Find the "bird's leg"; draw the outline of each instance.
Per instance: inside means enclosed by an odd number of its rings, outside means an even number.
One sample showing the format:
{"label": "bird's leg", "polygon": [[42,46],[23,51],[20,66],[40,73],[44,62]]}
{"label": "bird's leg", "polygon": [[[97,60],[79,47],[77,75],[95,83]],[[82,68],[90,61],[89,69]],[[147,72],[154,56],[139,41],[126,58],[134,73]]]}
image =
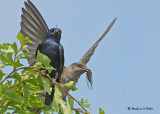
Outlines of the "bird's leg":
{"label": "bird's leg", "polygon": [[56,81],[56,79],[55,78],[51,78],[51,85],[53,85]]}

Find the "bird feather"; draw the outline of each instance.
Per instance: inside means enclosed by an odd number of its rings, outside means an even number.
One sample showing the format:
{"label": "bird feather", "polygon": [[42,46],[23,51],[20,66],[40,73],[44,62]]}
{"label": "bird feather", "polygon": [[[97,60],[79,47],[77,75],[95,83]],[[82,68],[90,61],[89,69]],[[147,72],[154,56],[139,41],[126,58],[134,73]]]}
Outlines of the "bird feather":
{"label": "bird feather", "polygon": [[45,21],[38,10],[37,9],[30,0],[27,0],[28,2],[29,3],[25,2],[25,8],[27,9],[22,8],[22,13],[23,13],[21,17],[22,19],[21,25],[21,29],[20,31],[24,37],[29,37],[29,39],[30,39],[32,43],[30,44],[31,43],[25,44],[28,46],[29,54],[33,55],[32,56],[29,60],[28,58],[28,62],[31,66],[34,65],[36,60],[35,59],[36,50],[39,44],[40,43],[46,39],[47,31],[48,33],[49,29]]}
{"label": "bird feather", "polygon": [[96,42],[85,54],[80,60],[79,62],[85,64],[87,64],[94,52],[99,43],[105,36],[109,31],[115,22],[117,18],[115,18],[108,27],[102,35]]}

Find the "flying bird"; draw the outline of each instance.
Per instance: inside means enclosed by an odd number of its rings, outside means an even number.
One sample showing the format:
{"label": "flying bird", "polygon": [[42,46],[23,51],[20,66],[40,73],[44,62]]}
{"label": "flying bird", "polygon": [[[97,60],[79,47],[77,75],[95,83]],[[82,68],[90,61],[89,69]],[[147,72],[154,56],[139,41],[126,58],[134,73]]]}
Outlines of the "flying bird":
{"label": "flying bird", "polygon": [[[75,84],[79,81],[78,80],[83,73],[87,73],[87,80],[89,81],[90,85],[89,87],[92,87],[93,82],[92,81],[92,71],[86,66],[89,61],[91,58],[91,57],[94,53],[96,48],[100,42],[106,35],[109,31],[115,22],[117,18],[115,18],[110,24],[103,34],[102,35],[93,45],[84,55],[79,61],[79,62],[74,63],[72,64],[68,67],[66,67],[64,66],[60,81],[61,84],[69,83],[70,81],[74,81],[74,85],[77,85]],[[62,90],[63,96],[63,100],[66,101],[66,96],[67,94],[63,91]],[[71,89],[65,88],[68,91]]]}
{"label": "flying bird", "polygon": [[[28,46],[29,54],[33,56],[29,59],[28,60],[29,64],[32,66],[34,65],[36,61],[36,57],[38,50],[45,55],[49,57],[51,61],[50,65],[54,67],[55,68],[50,74],[51,78],[55,78],[58,83],[60,83],[60,79],[64,64],[64,51],[63,47],[60,43],[61,35],[61,31],[60,29],[56,27],[56,28],[49,29],[46,23],[41,15],[37,9],[30,0],[28,0],[28,4],[26,1],[25,4],[25,8],[27,9],[22,8],[23,15],[22,13],[21,18],[22,20],[21,25],[21,29],[20,31],[24,37],[29,37],[32,43],[28,43],[27,46]],[[48,105],[52,102],[54,93],[54,92],[53,88],[50,96],[47,92],[46,94],[45,99],[45,104]],[[54,89],[54,85],[52,85],[53,87]]]}

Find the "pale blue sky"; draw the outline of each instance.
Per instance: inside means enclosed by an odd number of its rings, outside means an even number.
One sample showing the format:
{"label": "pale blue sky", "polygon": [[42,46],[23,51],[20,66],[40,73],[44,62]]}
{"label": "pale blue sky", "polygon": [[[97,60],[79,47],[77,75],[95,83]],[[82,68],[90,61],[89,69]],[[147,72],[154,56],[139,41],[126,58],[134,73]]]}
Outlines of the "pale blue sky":
{"label": "pale blue sky", "polygon": [[[42,0],[32,0],[35,5],[39,10],[50,28],[57,26],[62,30],[62,37],[61,42],[65,50],[65,66],[69,66],[72,62],[77,62],[90,47],[99,37],[104,31],[113,19],[118,16],[118,18],[115,24],[105,39],[99,45],[87,66],[93,71],[93,89],[89,90],[86,83],[86,78],[83,74],[76,87],[80,89],[72,94],[76,99],[84,98],[84,99],[88,98],[92,108],[90,112],[94,114],[98,114],[98,108],[100,107],[105,110],[106,114],[156,114],[160,113],[160,101],[159,103],[160,95],[160,21],[160,0]],[[17,42],[16,35],[20,29],[21,13],[21,7],[24,6],[23,0],[4,0],[0,2],[0,39],[4,42]],[[135,111],[128,111],[126,107],[152,107],[153,111],[141,111],[143,110]]]}

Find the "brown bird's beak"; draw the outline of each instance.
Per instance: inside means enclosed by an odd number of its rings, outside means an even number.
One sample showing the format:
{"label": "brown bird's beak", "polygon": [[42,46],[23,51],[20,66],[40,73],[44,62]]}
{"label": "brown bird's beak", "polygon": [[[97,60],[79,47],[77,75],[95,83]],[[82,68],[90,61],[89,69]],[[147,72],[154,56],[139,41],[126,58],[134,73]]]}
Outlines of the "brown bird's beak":
{"label": "brown bird's beak", "polygon": [[86,66],[85,68],[84,66],[83,71],[88,72],[89,70]]}

